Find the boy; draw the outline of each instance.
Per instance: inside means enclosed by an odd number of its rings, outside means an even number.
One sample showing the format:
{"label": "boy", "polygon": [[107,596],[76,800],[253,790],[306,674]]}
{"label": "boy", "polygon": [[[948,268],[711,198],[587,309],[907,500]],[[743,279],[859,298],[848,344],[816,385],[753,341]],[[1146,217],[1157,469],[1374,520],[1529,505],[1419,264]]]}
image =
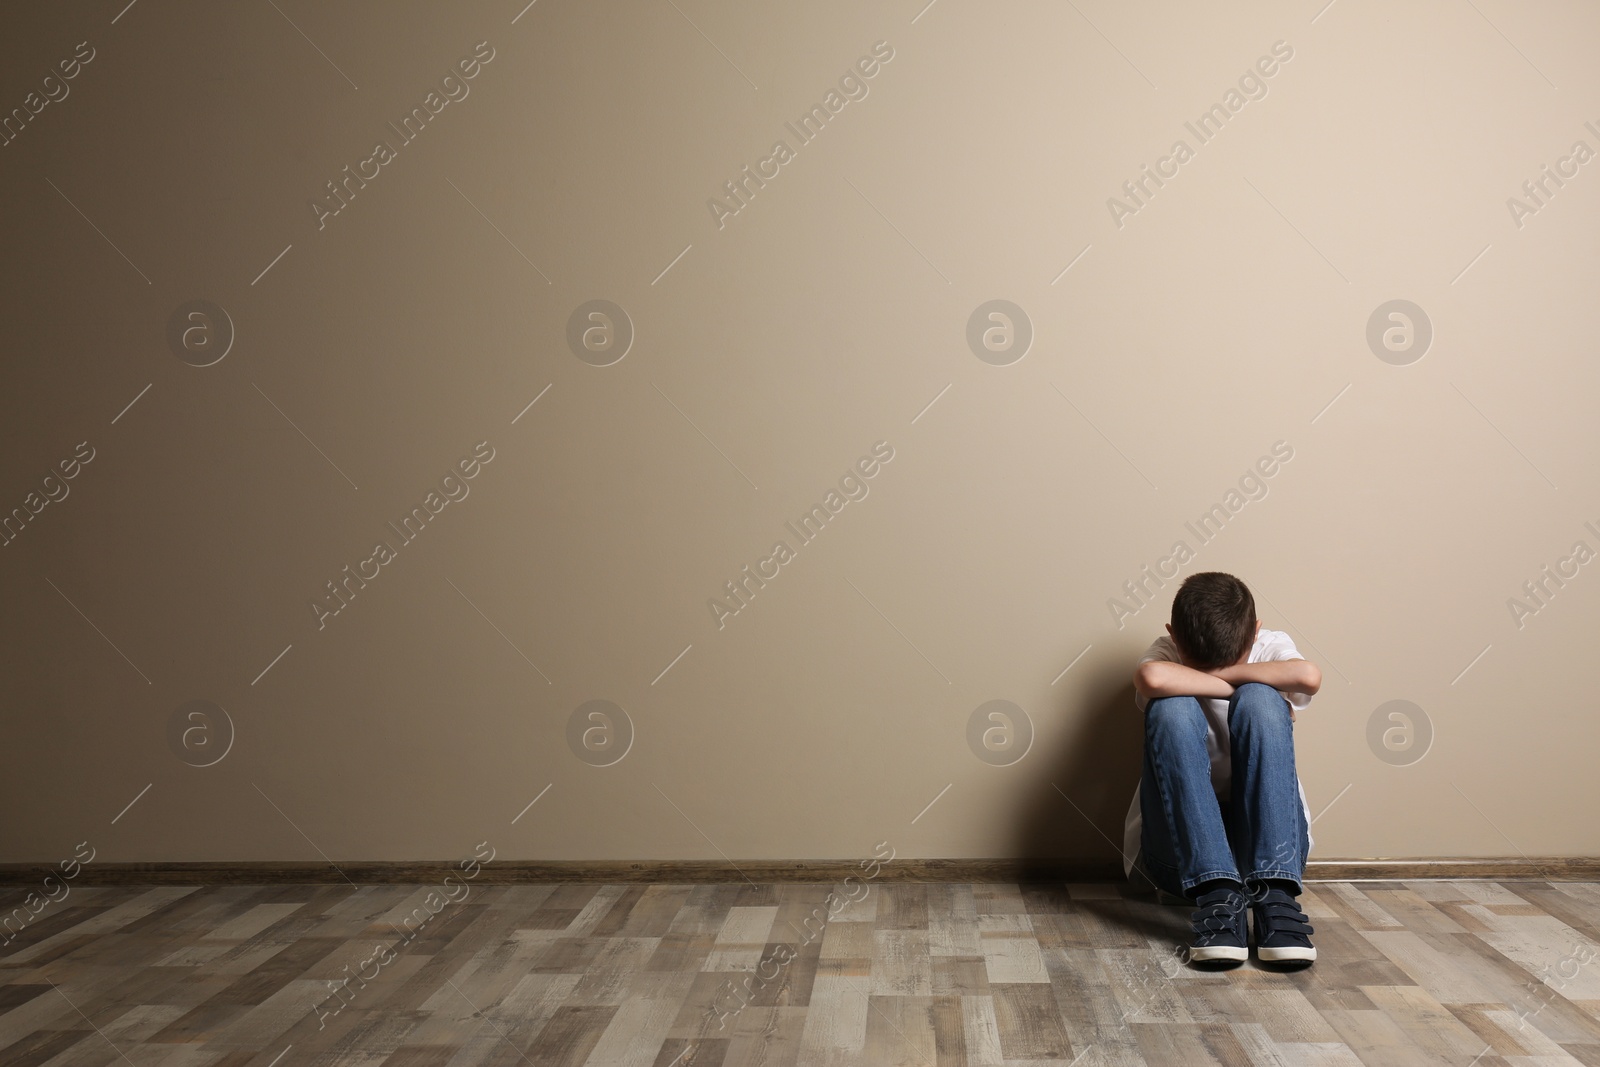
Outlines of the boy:
{"label": "boy", "polygon": [[1313,930],[1296,902],[1310,845],[1309,810],[1295,768],[1291,723],[1321,686],[1320,669],[1302,658],[1287,633],[1261,629],[1251,592],[1240,579],[1222,572],[1201,572],[1186,578],[1175,595],[1167,634],[1152,642],[1135,671],[1136,704],[1146,716],[1143,776],[1126,818],[1124,846],[1125,873],[1135,866],[1160,890],[1194,900],[1192,962],[1246,961],[1247,957],[1246,909],[1253,914],[1258,958],[1268,962],[1302,961],[1307,967],[1317,956],[1308,936]]}

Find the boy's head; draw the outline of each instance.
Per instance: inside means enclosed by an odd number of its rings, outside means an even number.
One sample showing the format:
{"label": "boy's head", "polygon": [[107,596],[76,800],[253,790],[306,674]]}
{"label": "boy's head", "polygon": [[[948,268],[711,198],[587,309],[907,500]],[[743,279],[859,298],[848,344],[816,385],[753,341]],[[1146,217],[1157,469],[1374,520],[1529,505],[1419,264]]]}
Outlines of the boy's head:
{"label": "boy's head", "polygon": [[1252,594],[1240,579],[1224,572],[1202,572],[1191,575],[1183,582],[1174,597],[1171,622],[1167,628],[1183,658],[1197,669],[1207,671],[1241,662],[1249,654],[1259,625]]}

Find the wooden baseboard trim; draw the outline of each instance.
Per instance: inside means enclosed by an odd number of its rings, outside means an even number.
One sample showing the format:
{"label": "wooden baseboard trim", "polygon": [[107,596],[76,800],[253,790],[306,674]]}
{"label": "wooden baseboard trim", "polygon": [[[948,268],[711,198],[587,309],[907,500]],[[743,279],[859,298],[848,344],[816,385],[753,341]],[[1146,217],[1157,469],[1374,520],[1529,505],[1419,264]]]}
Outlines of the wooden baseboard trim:
{"label": "wooden baseboard trim", "polygon": [[[866,878],[859,860],[753,861],[529,861],[497,860],[480,866],[474,884],[564,883],[673,884],[759,883],[835,883],[849,876]],[[73,883],[83,885],[441,884],[446,876],[463,877],[459,864],[445,861],[324,863],[243,861],[172,863],[92,863],[83,865]],[[1421,858],[1313,859],[1304,872],[1307,882],[1451,879],[1563,881],[1600,881],[1600,857],[1496,858]],[[1120,860],[894,859],[880,865],[873,881],[983,883],[1089,883],[1125,881]],[[0,886],[38,887],[60,870],[46,864],[0,864]]]}
{"label": "wooden baseboard trim", "polygon": [[1439,880],[1468,879],[1506,881],[1528,880],[1539,881],[1600,881],[1600,857],[1558,857],[1526,858],[1493,857],[1489,858],[1370,859],[1309,860],[1305,873],[1306,881]]}

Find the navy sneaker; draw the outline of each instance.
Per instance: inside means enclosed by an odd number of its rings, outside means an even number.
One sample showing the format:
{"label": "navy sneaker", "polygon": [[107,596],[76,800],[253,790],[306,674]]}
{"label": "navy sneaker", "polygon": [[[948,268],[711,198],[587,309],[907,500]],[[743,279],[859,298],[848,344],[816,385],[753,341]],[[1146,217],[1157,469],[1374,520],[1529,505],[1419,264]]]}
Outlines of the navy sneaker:
{"label": "navy sneaker", "polygon": [[1248,959],[1246,906],[1247,900],[1240,887],[1226,885],[1198,896],[1191,920],[1195,935],[1189,955],[1190,960],[1197,963],[1242,962]]}
{"label": "navy sneaker", "polygon": [[1251,905],[1253,915],[1258,958],[1266,962],[1304,962],[1308,964],[1316,959],[1316,951],[1308,935],[1314,931],[1305,913],[1300,910],[1294,896],[1280,888],[1272,887],[1253,899]]}

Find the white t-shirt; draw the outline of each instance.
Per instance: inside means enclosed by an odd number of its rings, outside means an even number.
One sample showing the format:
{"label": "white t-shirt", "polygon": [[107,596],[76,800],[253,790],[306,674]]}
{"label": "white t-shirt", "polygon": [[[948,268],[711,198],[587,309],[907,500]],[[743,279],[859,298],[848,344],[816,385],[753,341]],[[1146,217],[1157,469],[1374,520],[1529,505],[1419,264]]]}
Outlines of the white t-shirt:
{"label": "white t-shirt", "polygon": [[[1208,722],[1207,741],[1213,788],[1220,799],[1228,799],[1231,789],[1231,764],[1227,698],[1207,697],[1198,700]],[[1258,631],[1246,662],[1251,663],[1303,659],[1288,633],[1263,628]],[[1140,799],[1143,778],[1136,788],[1125,821],[1123,852],[1125,875],[1130,875],[1141,845],[1142,819]],[[1149,647],[1139,662],[1162,661],[1181,662],[1177,648],[1170,635],[1162,634]],[[1306,708],[1313,696],[1308,693],[1289,691],[1284,695],[1295,712]],[[1308,829],[1308,851],[1311,818],[1304,789],[1297,776],[1297,786]],[[1149,699],[1135,692],[1135,703],[1142,714],[1146,708]]]}

